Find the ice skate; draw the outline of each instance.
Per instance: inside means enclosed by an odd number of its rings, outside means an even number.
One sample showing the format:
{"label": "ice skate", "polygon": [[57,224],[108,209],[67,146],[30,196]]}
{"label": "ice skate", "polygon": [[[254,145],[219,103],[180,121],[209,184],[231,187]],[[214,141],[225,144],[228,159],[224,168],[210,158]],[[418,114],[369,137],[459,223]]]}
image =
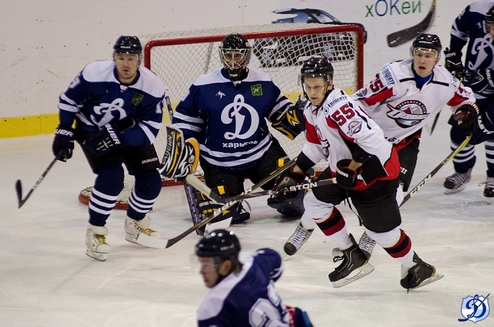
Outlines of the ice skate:
{"label": "ice skate", "polygon": [[484,189],[483,194],[486,199],[487,204],[491,204],[494,199],[494,177],[487,177],[486,181],[482,182],[478,184],[480,186],[485,185]]}
{"label": "ice skate", "polygon": [[440,279],[445,276],[443,274],[437,273],[435,267],[427,263],[420,259],[416,253],[414,253],[413,260],[416,264],[414,267],[408,268],[402,266],[400,285],[404,288],[408,290],[419,288],[434,282]]}
{"label": "ice skate", "polygon": [[86,232],[86,237],[85,242],[87,247],[86,254],[90,257],[100,261],[105,261],[109,252],[110,248],[106,241],[106,236],[108,232],[107,228],[103,226],[98,226],[88,225]]}
{"label": "ice skate", "polygon": [[284,250],[286,254],[291,256],[295,254],[309,238],[311,235],[314,229],[305,229],[302,224],[303,223],[299,223],[299,224],[294,232],[286,242],[284,246]]}
{"label": "ice skate", "polygon": [[151,224],[150,217],[146,216],[141,220],[136,220],[126,217],[124,228],[126,234],[125,239],[132,243],[137,243],[136,239],[140,233],[151,237],[158,238],[161,236],[157,232],[150,228],[150,222]]}
{"label": "ice skate", "polygon": [[362,250],[361,250],[350,233],[350,236],[353,246],[345,250],[340,250],[343,255],[341,256],[335,256],[333,259],[334,262],[342,261],[342,263],[331,272],[328,276],[334,288],[338,288],[351,283],[367,275],[373,271],[374,267],[368,263],[368,259]]}
{"label": "ice skate", "polygon": [[471,173],[472,169],[471,168],[465,173],[455,173],[446,178],[445,181],[443,185],[445,188],[444,194],[452,194],[457,193],[465,189],[466,185],[471,179]]}

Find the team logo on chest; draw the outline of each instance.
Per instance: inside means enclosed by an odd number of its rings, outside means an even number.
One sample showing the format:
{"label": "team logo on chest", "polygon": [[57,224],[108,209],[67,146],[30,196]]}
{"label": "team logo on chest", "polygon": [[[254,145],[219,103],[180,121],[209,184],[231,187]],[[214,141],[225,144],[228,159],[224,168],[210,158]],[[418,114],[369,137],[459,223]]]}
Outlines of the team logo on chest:
{"label": "team logo on chest", "polygon": [[394,119],[398,126],[405,128],[411,127],[416,125],[420,123],[430,115],[427,111],[426,106],[422,102],[415,100],[407,100],[400,103],[394,107],[388,103],[387,105],[390,110],[386,113],[389,118]]}
{"label": "team logo on chest", "polygon": [[[108,123],[115,117],[118,119],[121,117],[125,117],[126,113],[123,107],[124,103],[124,100],[120,98],[116,98],[110,103],[102,103],[99,105],[93,107],[93,111],[97,116],[91,114],[91,118],[94,123],[99,126],[102,126]],[[100,118],[101,114],[103,116]]]}
{"label": "team logo on chest", "polygon": [[223,124],[228,125],[234,124],[234,132],[226,132],[224,135],[225,139],[229,140],[240,139],[247,139],[253,135],[259,126],[259,117],[257,112],[250,104],[245,103],[243,95],[236,95],[233,102],[224,108],[221,113],[221,120]]}

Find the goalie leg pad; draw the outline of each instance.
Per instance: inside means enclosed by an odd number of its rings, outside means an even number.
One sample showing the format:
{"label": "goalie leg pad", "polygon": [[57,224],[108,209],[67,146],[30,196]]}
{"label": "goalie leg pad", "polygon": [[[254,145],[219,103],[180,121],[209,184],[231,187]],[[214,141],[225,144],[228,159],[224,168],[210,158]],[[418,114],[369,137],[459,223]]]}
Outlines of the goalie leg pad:
{"label": "goalie leg pad", "polygon": [[170,178],[175,178],[184,177],[188,174],[193,173],[196,171],[199,159],[199,145],[196,139],[192,138],[188,139],[185,141],[181,130],[173,126],[165,126],[166,134],[166,146],[160,169],[160,173],[165,177]]}

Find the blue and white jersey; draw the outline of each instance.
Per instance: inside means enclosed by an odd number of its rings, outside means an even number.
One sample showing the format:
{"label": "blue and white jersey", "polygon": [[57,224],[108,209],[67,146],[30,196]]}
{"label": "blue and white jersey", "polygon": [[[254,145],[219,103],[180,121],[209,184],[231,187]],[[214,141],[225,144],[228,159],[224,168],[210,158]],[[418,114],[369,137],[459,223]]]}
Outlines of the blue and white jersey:
{"label": "blue and white jersey", "polygon": [[275,289],[274,284],[282,274],[283,269],[281,256],[275,251],[267,248],[257,250],[253,255],[239,258],[244,268],[238,273],[232,273],[211,289],[203,301],[197,312],[198,327],[246,327],[267,326],[290,327],[289,316],[286,308]]}
{"label": "blue and white jersey", "polygon": [[173,124],[184,132],[184,138],[195,137],[200,143],[201,156],[212,165],[231,171],[241,171],[254,165],[265,154],[272,142],[272,137],[268,129],[266,120],[275,121],[275,112],[291,105],[289,101],[266,73],[250,68],[247,77],[241,81],[233,83],[228,77],[226,71],[222,68],[217,68],[210,73],[199,77],[191,86],[186,94],[177,107],[173,119]]}
{"label": "blue and white jersey", "polygon": [[78,128],[91,131],[95,131],[107,123],[113,123],[128,116],[132,117],[137,122],[136,126],[124,132],[126,144],[132,146],[139,146],[153,143],[162,123],[163,103],[165,92],[165,87],[163,83],[153,72],[142,66],[137,70],[137,76],[131,85],[121,84],[117,76],[115,65],[113,61],[96,61],[86,65],[71,83],[66,91],[60,95],[58,105],[61,123],[70,126],[76,119]]}
{"label": "blue and white jersey", "polygon": [[[466,78],[474,72],[478,70],[487,68],[494,69],[494,40],[487,31],[485,27],[485,14],[494,5],[494,1],[481,0],[470,4],[461,12],[452,25],[450,46],[451,50],[461,52],[464,46],[468,43],[467,49],[465,55],[465,68]],[[490,97],[494,94],[494,89],[488,86],[484,91],[480,92],[475,95],[478,100],[481,100]]]}

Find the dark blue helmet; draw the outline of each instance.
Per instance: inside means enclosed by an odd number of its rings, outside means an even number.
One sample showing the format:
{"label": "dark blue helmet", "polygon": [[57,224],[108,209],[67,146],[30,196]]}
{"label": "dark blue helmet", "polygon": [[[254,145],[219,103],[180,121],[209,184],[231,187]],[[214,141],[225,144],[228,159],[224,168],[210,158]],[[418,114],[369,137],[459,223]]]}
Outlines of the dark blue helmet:
{"label": "dark blue helmet", "polygon": [[114,55],[116,53],[120,53],[137,54],[141,57],[142,51],[142,47],[140,41],[137,36],[120,36],[116,41],[113,47],[114,51]]}
{"label": "dark blue helmet", "polygon": [[241,249],[239,241],[237,237],[233,231],[228,231],[224,229],[218,229],[211,232],[202,237],[200,241],[196,244],[195,253],[198,257],[226,258],[237,258],[239,253]]}
{"label": "dark blue helmet", "polygon": [[301,80],[302,85],[305,77],[324,77],[327,83],[333,79],[334,69],[331,63],[327,57],[321,56],[323,57],[312,57],[307,60],[303,62],[301,69],[300,82]]}
{"label": "dark blue helmet", "polygon": [[430,50],[434,50],[437,52],[438,58],[440,54],[441,53],[442,47],[440,40],[438,36],[434,34],[428,34],[422,33],[414,40],[412,44],[411,51],[412,56],[415,49],[418,48],[426,49]]}

